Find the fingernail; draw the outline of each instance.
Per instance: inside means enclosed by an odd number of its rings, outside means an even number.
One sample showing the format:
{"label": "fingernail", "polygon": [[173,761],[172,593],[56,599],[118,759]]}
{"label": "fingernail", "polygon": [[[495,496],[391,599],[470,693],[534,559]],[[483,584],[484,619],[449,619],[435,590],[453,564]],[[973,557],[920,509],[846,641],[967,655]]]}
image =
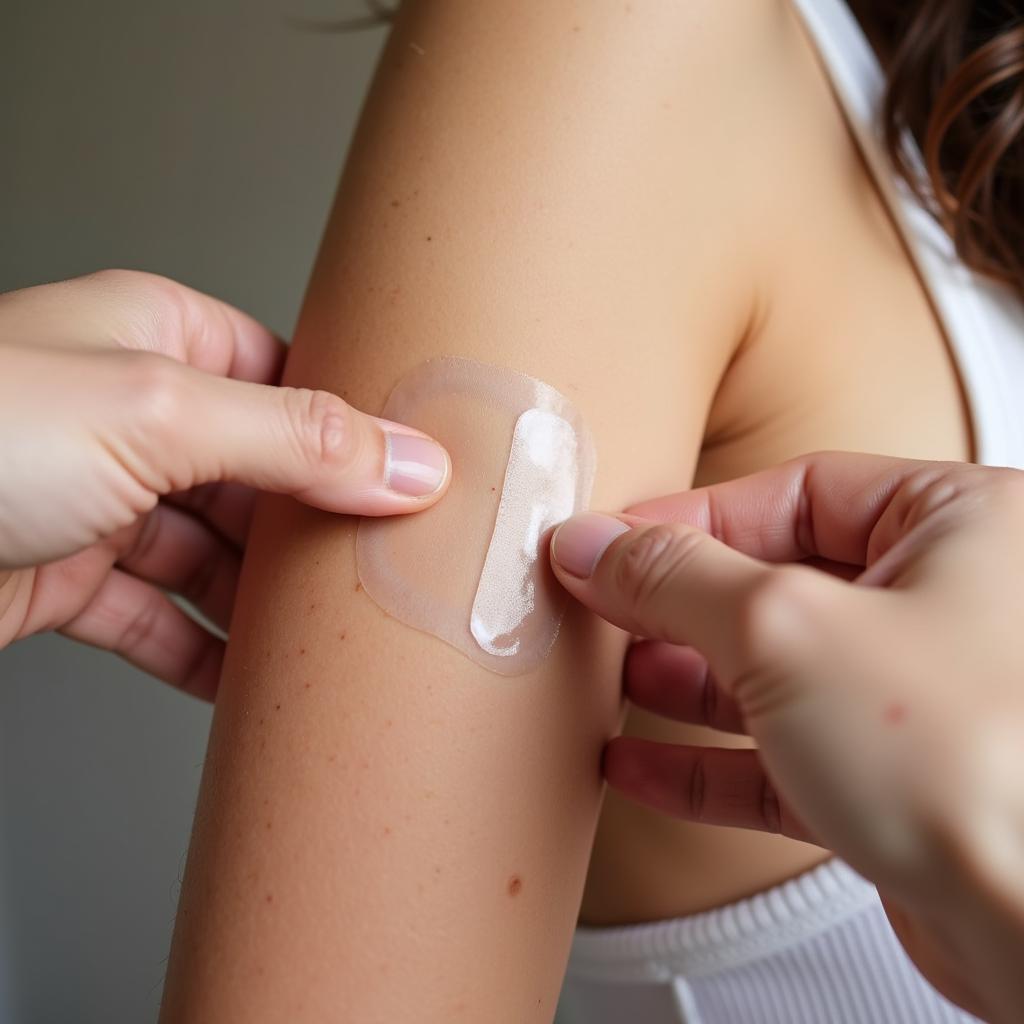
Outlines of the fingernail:
{"label": "fingernail", "polygon": [[388,432],[385,436],[386,446],[385,483],[393,491],[411,497],[423,497],[434,493],[442,486],[448,471],[448,461],[446,453],[442,447],[428,438],[415,435]]}
{"label": "fingernail", "polygon": [[611,516],[585,511],[572,517],[559,526],[552,540],[552,553],[555,561],[570,574],[585,579],[591,576],[599,560],[613,540],[630,529],[628,525]]}

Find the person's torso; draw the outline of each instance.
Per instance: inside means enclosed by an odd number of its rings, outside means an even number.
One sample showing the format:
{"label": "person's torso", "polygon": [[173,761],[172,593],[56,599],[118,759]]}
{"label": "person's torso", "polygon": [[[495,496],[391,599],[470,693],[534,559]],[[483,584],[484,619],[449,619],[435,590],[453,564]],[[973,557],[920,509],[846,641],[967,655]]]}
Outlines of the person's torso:
{"label": "person's torso", "polygon": [[[840,20],[849,15],[839,0],[796,0],[812,31],[787,3],[777,38],[767,42],[780,114],[771,134],[776,151],[763,161],[751,153],[750,188],[762,191],[772,229],[757,283],[761,313],[725,374],[710,412],[695,485],[736,477],[813,450],[846,449],[925,459],[994,461],[978,448],[979,409],[1000,371],[980,372],[981,356],[965,359],[964,320],[957,324],[961,337],[949,337],[950,314],[937,308],[866,162],[846,116],[830,80],[837,47],[846,42],[866,47],[863,37]],[[609,925],[658,920],[693,913],[747,896],[802,871],[823,859],[821,850],[780,837],[674,822],[609,793],[602,813],[581,912],[584,924]],[[744,740],[630,711],[626,732],[666,742],[735,745]],[[986,445],[1000,462],[1010,462],[1015,448],[1004,435],[1014,433],[1005,417],[984,423]],[[864,99],[870,90],[855,66],[845,68],[853,92]],[[1021,360],[1007,369],[1024,387],[1024,326],[1020,327]]]}

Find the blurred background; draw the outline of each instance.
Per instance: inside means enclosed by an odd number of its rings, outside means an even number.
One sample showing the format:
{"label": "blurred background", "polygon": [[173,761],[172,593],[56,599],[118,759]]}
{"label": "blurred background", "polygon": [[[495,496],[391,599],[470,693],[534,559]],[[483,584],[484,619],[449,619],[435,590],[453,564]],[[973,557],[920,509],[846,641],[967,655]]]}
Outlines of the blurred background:
{"label": "blurred background", "polygon": [[[385,32],[381,27],[346,35],[310,32],[289,24],[288,17],[335,18],[366,13],[359,0],[177,0],[173,3],[103,0],[0,0],[0,291],[69,277],[108,266],[156,271],[233,302],[288,337],[295,320],[341,165]],[[0,1023],[11,1024],[135,1024],[155,1020],[210,718],[210,709],[95,651],[46,635],[0,650]]]}

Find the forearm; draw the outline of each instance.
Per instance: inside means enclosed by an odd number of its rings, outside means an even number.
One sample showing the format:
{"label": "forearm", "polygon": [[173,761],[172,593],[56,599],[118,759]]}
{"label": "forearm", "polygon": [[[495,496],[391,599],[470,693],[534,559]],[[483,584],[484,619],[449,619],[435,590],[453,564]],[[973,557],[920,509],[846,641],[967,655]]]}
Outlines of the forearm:
{"label": "forearm", "polygon": [[[570,629],[546,669],[524,680],[492,678],[431,638],[390,621],[357,590],[352,557],[352,526],[279,505],[262,510],[245,579],[243,601],[218,704],[169,982],[168,1019],[276,1019],[447,1020],[462,1006],[468,1014],[519,1021],[550,1017],[582,880],[598,798],[598,753],[615,711],[608,667],[618,659],[605,643],[583,652],[581,632]],[[603,686],[591,684],[597,660],[605,661]],[[295,536],[284,551],[274,537]],[[584,667],[580,675],[567,671],[571,660]]]}

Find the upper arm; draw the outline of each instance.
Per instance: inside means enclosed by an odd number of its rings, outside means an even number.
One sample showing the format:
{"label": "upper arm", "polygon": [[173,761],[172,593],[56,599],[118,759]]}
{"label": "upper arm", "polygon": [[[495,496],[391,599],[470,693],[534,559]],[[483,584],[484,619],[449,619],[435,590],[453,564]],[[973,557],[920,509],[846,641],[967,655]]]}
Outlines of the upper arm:
{"label": "upper arm", "polygon": [[[289,380],[337,387],[357,404],[376,410],[399,376],[425,358],[443,352],[504,363],[549,381],[577,400],[599,439],[603,466],[596,499],[615,502],[652,493],[670,464],[685,479],[716,383],[751,314],[749,238],[750,165],[740,129],[759,114],[750,101],[751,83],[733,72],[744,65],[736,43],[749,37],[713,4],[602,3],[408,4],[387,48],[348,164],[300,324]],[[625,433],[622,451],[656,444],[659,430],[672,436],[633,476],[617,463],[614,435]]]}
{"label": "upper arm", "polygon": [[[621,637],[574,611],[548,661],[527,677],[498,678],[435,639],[388,618],[359,590],[353,557],[355,523],[272,499],[257,513],[218,702],[169,973],[166,1019],[344,1019],[359,1020],[550,1020],[572,928],[600,797],[598,754],[617,717]],[[594,505],[611,508],[688,483],[715,385],[749,319],[751,296],[737,224],[735,117],[746,87],[722,72],[721,52],[736,30],[713,3],[499,3],[408,3],[384,56],[320,252],[287,370],[288,382],[332,389],[373,413],[402,374],[432,355],[458,355],[515,369],[548,382],[573,400],[594,436],[598,457]]]}

